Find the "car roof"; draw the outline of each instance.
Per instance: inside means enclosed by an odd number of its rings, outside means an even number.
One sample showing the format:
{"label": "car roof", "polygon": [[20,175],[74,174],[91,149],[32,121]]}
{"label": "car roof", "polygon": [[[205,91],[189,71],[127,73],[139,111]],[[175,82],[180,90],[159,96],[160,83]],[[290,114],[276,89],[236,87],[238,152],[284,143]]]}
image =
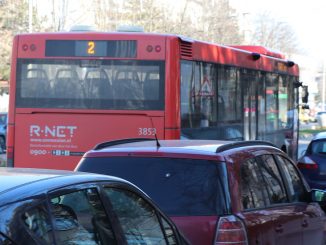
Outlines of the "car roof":
{"label": "car roof", "polygon": [[0,206],[1,206],[7,203],[46,193],[51,190],[53,190],[67,185],[91,182],[108,181],[131,184],[129,182],[119,178],[111,176],[88,173],[59,170],[36,169],[20,168],[10,168],[0,167]]}
{"label": "car roof", "polygon": [[316,134],[313,138],[313,140],[315,140],[326,139],[326,130],[325,132],[321,132]]}
{"label": "car roof", "polygon": [[275,146],[268,142],[260,141],[232,141],[210,140],[170,140],[140,139],[138,142],[137,139],[129,139],[125,140],[121,140],[106,142],[98,145],[92,150],[85,154],[86,157],[91,156],[100,156],[106,153],[121,152],[150,152],[154,153],[191,154],[195,154],[211,156],[216,156],[220,153],[229,150],[235,149],[239,149],[242,147],[255,147],[259,146],[264,147],[271,147],[275,148]]}

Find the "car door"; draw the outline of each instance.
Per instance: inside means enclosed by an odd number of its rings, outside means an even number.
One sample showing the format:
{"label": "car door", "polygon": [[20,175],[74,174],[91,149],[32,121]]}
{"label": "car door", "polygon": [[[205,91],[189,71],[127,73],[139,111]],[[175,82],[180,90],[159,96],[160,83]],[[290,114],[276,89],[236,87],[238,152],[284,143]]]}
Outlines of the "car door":
{"label": "car door", "polygon": [[251,158],[241,164],[240,175],[240,186],[241,200],[242,210],[240,216],[243,220],[246,226],[248,234],[248,240],[249,244],[262,244],[277,245],[274,236],[274,229],[273,225],[272,212],[265,208],[269,202],[267,199],[268,195],[260,172],[256,158]]}
{"label": "car door", "polygon": [[75,245],[79,244],[96,245],[141,244],[184,245],[188,244],[176,229],[174,225],[145,198],[139,194],[140,192],[135,189],[130,189],[126,188],[126,184],[120,184],[120,188],[115,188],[111,185],[117,186],[117,183],[111,183],[106,186],[102,192],[100,187],[95,183],[68,186],[49,193],[47,201],[26,209],[20,216],[26,230],[32,234],[32,238],[40,244],[55,244],[64,245],[68,244]]}
{"label": "car door", "polygon": [[130,190],[116,187],[106,186],[103,191],[110,201],[112,211],[117,218],[122,230],[122,232],[128,244],[147,244],[168,245],[185,244],[185,241],[180,241],[175,229],[171,223],[156,210],[156,208],[145,199],[138,194]]}
{"label": "car door", "polygon": [[269,213],[272,220],[274,232],[275,244],[280,245],[286,245],[291,244],[302,245],[302,226],[303,212],[295,205],[289,201],[285,184],[276,162],[272,154],[266,154],[258,157],[259,166],[263,180],[264,185],[267,189],[268,198],[268,202],[266,209]]}
{"label": "car door", "polygon": [[309,245],[313,244],[315,245],[324,244],[325,240],[324,234],[325,220],[325,214],[317,203],[312,203],[307,199],[306,195],[307,191],[304,185],[304,183],[299,173],[293,163],[288,159],[282,156],[276,155],[275,157],[281,168],[288,186],[288,190],[291,201],[298,211],[304,213],[301,221],[302,233],[302,245]]}
{"label": "car door", "polygon": [[[21,218],[21,222],[34,240],[33,243],[25,240],[20,244],[51,244],[64,245],[69,244],[74,245],[81,244],[96,245],[100,244],[104,245],[108,244],[112,245],[125,244],[123,240],[117,235],[119,231],[113,221],[112,217],[107,214],[99,194],[98,187],[94,184],[81,185],[73,185],[69,186],[49,192],[47,200],[32,206],[31,204],[27,209],[22,211]],[[103,228],[105,226],[105,237],[100,235],[100,231],[96,225],[95,220],[100,220]]]}
{"label": "car door", "polygon": [[101,199],[97,185],[79,185],[62,189],[50,194],[50,210],[55,233],[56,244],[86,244],[90,245],[105,244],[123,244],[124,241],[120,239],[120,237],[115,234],[119,234],[119,230],[111,216],[108,215]]}

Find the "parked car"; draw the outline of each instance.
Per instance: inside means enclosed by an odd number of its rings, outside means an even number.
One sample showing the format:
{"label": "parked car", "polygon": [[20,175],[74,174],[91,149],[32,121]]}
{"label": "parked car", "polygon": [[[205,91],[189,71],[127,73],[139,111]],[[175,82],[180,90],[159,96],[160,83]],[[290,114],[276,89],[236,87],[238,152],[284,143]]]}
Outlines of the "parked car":
{"label": "parked car", "polygon": [[[108,142],[100,144],[85,154],[75,170],[80,171],[117,175],[137,184],[158,204],[165,213],[169,215],[192,244],[235,244],[239,245],[256,244],[285,245],[294,244],[310,245],[324,244],[325,214],[320,205],[325,206],[325,192],[320,190],[311,190],[295,165],[286,154],[269,143],[258,141],[244,141],[238,142],[202,140],[170,140],[128,139]],[[316,203],[318,199],[320,206]]]}
{"label": "parked car", "polygon": [[309,144],[304,154],[299,159],[297,165],[305,177],[307,181],[311,188],[317,188],[326,190],[326,132],[322,132],[315,135]]}
{"label": "parked car", "polygon": [[4,152],[6,148],[6,142],[7,126],[7,122],[8,118],[7,117],[7,113],[5,112],[0,112],[0,153]]}
{"label": "parked car", "polygon": [[162,213],[142,191],[127,181],[115,177],[67,171],[28,169],[0,168],[0,244],[12,245],[39,244],[86,245],[137,244],[187,244],[186,240],[180,234],[173,223]]}

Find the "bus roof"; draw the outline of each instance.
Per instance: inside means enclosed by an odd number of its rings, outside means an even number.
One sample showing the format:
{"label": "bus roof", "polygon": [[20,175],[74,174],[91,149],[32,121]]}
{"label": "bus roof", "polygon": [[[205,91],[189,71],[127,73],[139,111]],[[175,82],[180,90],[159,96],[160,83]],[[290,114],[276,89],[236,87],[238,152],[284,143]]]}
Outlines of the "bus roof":
{"label": "bus roof", "polygon": [[[205,41],[197,40],[179,35],[171,34],[165,34],[141,32],[114,32],[83,31],[79,32],[63,32],[20,34],[16,36],[21,46],[26,44],[31,46],[34,42],[36,47],[40,47],[43,51],[45,48],[45,42],[49,40],[90,40],[90,38],[93,40],[136,40],[139,42],[138,47],[143,47],[143,49],[137,51],[137,59],[165,59],[166,43],[167,39],[180,43],[180,50],[173,50],[180,52],[180,59],[204,61],[248,68],[259,70],[274,71],[282,73],[287,73],[298,76],[299,74],[299,68],[295,63],[286,59],[285,55],[262,46],[250,46],[242,45],[238,46],[232,45],[225,45],[210,43]],[[145,50],[150,45],[153,47],[160,46],[160,52],[154,52],[150,53]],[[21,51],[24,47],[18,50],[18,57],[25,58],[31,58],[30,54]],[[45,55],[40,53],[36,56],[41,57]]]}

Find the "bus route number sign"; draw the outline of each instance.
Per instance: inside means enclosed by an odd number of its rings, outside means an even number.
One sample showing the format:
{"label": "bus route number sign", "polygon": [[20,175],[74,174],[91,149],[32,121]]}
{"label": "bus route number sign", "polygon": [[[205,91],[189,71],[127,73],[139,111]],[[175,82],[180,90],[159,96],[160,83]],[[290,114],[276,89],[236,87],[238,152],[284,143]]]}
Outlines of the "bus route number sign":
{"label": "bus route number sign", "polygon": [[94,57],[102,56],[106,56],[107,54],[107,43],[104,41],[76,41],[75,50],[76,57],[77,56],[96,56]]}

